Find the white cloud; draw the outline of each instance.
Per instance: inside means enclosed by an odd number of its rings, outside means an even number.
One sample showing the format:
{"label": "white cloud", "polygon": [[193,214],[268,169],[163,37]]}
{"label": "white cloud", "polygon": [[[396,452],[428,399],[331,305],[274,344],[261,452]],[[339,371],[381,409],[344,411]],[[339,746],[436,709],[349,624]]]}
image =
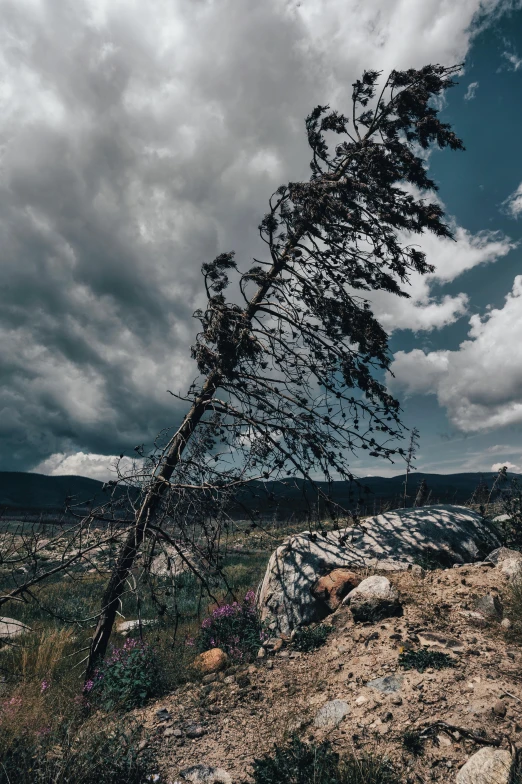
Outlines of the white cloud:
{"label": "white cloud", "polygon": [[[446,219],[453,231],[456,241],[426,233],[422,235],[403,235],[401,239],[404,244],[414,244],[426,254],[427,262],[435,266],[435,272],[428,275],[410,274],[410,285],[403,288],[410,294],[410,299],[401,299],[386,292],[370,292],[366,298],[371,302],[375,314],[384,328],[390,333],[398,329],[410,329],[414,331],[431,331],[453,323],[467,313],[468,295],[462,291],[456,295],[442,295],[437,298],[430,292],[434,283],[450,283],[463,273],[483,264],[494,263],[509,253],[517,245],[499,232],[482,231],[474,234],[456,224],[449,215]],[[436,201],[444,209],[441,199],[430,196],[430,201]]]}
{"label": "white cloud", "polygon": [[474,99],[476,94],[477,88],[479,87],[479,83],[478,81],[476,82],[471,82],[468,86],[467,90],[464,96],[464,100],[468,101]]}
{"label": "white cloud", "polygon": [[504,466],[506,466],[509,472],[514,473],[522,473],[522,464],[518,465],[513,463],[509,461],[505,461],[503,462],[496,463],[491,466],[491,471],[497,471]]}
{"label": "white cloud", "polygon": [[516,219],[522,214],[522,181],[516,190],[502,203],[503,211],[512,217]]}
{"label": "white cloud", "polygon": [[134,461],[129,458],[125,457],[120,460],[115,456],[99,455],[91,453],[87,454],[81,451],[74,454],[55,453],[32,469],[32,472],[51,476],[70,475],[83,476],[105,482],[117,479],[116,464],[119,460],[119,471],[126,476],[132,474],[135,465],[141,461]]}
{"label": "white cloud", "polygon": [[517,54],[513,52],[504,51],[502,54],[508,61],[512,68],[512,70],[517,71],[522,65],[522,58],[519,58]]}
{"label": "white cloud", "polygon": [[388,385],[393,394],[401,389],[407,394],[435,394],[440,405],[446,409],[449,419],[455,427],[464,432],[480,432],[522,423],[522,276],[516,276],[511,293],[507,295],[503,308],[489,310],[482,318],[477,314],[470,317],[469,339],[463,342],[456,351],[443,350],[426,353],[417,349],[410,352],[399,351],[395,354],[391,369],[396,378],[388,377]]}

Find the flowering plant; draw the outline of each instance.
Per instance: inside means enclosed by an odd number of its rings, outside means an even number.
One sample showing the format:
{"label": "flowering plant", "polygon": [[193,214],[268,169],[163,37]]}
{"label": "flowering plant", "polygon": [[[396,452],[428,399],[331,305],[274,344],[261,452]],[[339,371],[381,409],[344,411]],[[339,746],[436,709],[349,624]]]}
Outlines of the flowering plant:
{"label": "flowering plant", "polygon": [[159,680],[159,675],[155,653],[152,647],[146,643],[133,639],[128,639],[121,648],[113,647],[110,654],[96,671],[92,679],[85,682],[84,693],[97,702],[106,710],[112,710],[116,708],[125,708],[129,709],[143,705],[147,699],[155,693]]}
{"label": "flowering plant", "polygon": [[250,660],[255,657],[260,646],[268,636],[261,623],[255,603],[255,595],[253,591],[248,591],[242,603],[234,602],[214,609],[210,616],[203,620],[197,642],[197,647],[201,652],[215,647],[222,648],[233,660],[244,661]]}

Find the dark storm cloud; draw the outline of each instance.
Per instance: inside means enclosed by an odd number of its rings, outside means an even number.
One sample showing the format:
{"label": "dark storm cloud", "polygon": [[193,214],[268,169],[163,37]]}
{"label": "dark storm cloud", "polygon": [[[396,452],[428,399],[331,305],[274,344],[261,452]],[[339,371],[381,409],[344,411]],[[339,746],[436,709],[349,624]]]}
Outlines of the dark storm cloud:
{"label": "dark storm cloud", "polygon": [[[270,193],[286,178],[289,169],[307,172],[302,113],[314,91],[314,75],[290,44],[300,35],[296,21],[267,2],[260,7],[235,7],[234,16],[213,12],[206,4],[180,3],[171,13],[162,2],[149,5],[147,15],[131,4],[128,13],[115,3],[97,18],[90,16],[96,4],[50,2],[38,4],[3,3],[3,53],[12,95],[2,134],[3,160],[0,220],[2,267],[1,351],[2,469],[30,468],[53,453],[82,449],[102,454],[128,449],[175,421],[179,413],[166,388],[185,390],[194,372],[188,350],[198,324],[190,316],[201,301],[200,263],[232,247],[247,263],[255,246],[256,228]],[[160,18],[152,25],[148,14],[156,10]],[[292,84],[292,107],[288,107],[288,86]],[[252,161],[261,149],[258,168]]]}
{"label": "dark storm cloud", "polygon": [[362,8],[355,0],[302,2],[234,0],[151,0],[146,3],[115,0],[2,0],[0,108],[0,342],[0,469],[30,469],[55,453],[116,454],[152,437],[164,426],[174,424],[182,412],[165,390],[185,391],[195,372],[189,349],[198,325],[190,316],[202,303],[201,263],[233,248],[243,268],[263,249],[256,231],[271,193],[283,182],[308,176],[309,155],[304,133],[304,117],[316,104],[329,102],[345,111],[353,80],[364,67],[418,67],[429,61],[453,62],[467,50],[470,23],[479,6],[495,9],[501,2],[468,0],[453,9],[441,0],[426,0],[421,17],[411,13],[418,1],[372,0]]}

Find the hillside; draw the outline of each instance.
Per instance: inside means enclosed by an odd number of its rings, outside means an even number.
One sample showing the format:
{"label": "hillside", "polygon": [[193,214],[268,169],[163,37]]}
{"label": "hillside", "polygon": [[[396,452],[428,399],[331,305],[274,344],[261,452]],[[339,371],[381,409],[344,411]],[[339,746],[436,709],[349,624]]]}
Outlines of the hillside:
{"label": "hillside", "polygon": [[[299,652],[290,643],[249,665],[236,666],[180,688],[136,713],[160,761],[161,782],[208,781],[203,778],[191,778],[188,771],[223,771],[222,777],[207,780],[237,784],[248,779],[254,759],[285,743],[294,732],[305,742],[318,744],[327,739],[341,755],[369,753],[391,761],[403,784],[433,781],[462,784],[456,774],[469,758],[486,746],[491,754],[498,745],[509,758],[509,749],[520,748],[522,733],[521,653],[517,612],[506,575],[492,564],[479,563],[446,569],[406,571],[389,577],[400,593],[405,614],[371,623],[355,623],[349,608],[342,606],[325,622],[330,631],[326,644],[308,653]],[[506,610],[503,625],[498,617],[483,617],[475,611],[479,597],[493,596]],[[428,651],[433,660],[418,669],[402,665],[404,651]],[[507,777],[475,778],[464,781],[505,784]],[[363,780],[376,784],[377,778]]]}
{"label": "hillside", "polygon": [[[108,496],[102,491],[103,483],[97,480],[79,476],[52,476],[23,472],[0,472],[0,507],[11,509],[53,510],[62,509],[66,498],[73,496],[80,504],[88,500],[100,503],[107,500]],[[262,483],[254,482],[239,495],[239,501],[248,509],[257,508],[264,515],[275,515],[280,519],[293,515],[298,518],[307,515],[309,507],[316,509],[317,499],[312,487],[303,480],[290,478],[283,481]],[[342,481],[332,483],[331,490],[333,500],[345,507],[353,509],[359,504],[361,512],[370,514],[380,510],[379,504],[390,502],[395,507],[402,506],[405,474],[390,478],[370,476],[359,480],[368,490],[366,491],[355,485]],[[418,485],[423,478],[432,492],[431,502],[450,503],[466,503],[482,478],[490,489],[496,477],[496,473],[475,473],[436,474],[413,472],[408,477],[408,505],[413,505]],[[241,517],[244,513],[238,504],[233,515]],[[319,481],[319,486],[327,492],[328,484]],[[511,478],[522,479],[522,475],[512,474]]]}
{"label": "hillside", "polygon": [[90,500],[95,504],[107,502],[109,495],[102,491],[103,483],[96,480],[80,476],[48,476],[35,473],[19,472],[0,472],[0,508],[27,510],[60,510],[64,508],[66,498],[74,498],[76,503],[83,504]]}

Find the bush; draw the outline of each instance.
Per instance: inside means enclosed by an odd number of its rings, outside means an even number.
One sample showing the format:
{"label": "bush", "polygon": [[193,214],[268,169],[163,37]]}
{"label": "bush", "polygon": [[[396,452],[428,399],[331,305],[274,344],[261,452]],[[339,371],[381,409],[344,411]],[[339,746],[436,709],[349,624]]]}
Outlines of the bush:
{"label": "bush", "polygon": [[125,728],[119,723],[109,723],[105,720],[91,721],[82,726],[74,719],[52,728],[43,728],[36,732],[27,731],[13,739],[6,749],[2,743],[0,757],[0,784],[82,784],[142,784],[156,768],[155,760],[149,750],[139,751],[140,733],[139,726],[126,724]]}
{"label": "bush", "polygon": [[129,638],[121,649],[113,647],[111,654],[102,664],[96,672],[92,680],[88,681],[84,688],[84,692],[87,696],[88,700],[108,711],[116,709],[130,709],[142,706],[148,698],[159,693],[160,689],[160,676],[154,649],[146,643]]}
{"label": "bush", "polygon": [[332,751],[328,740],[319,745],[307,745],[294,736],[289,744],[283,747],[276,746],[272,754],[254,760],[253,769],[254,784],[314,784],[400,784],[400,779],[386,760],[378,760],[371,756],[365,755],[358,758],[351,756],[341,761],[338,754]]}
{"label": "bush", "polygon": [[454,661],[450,655],[439,651],[434,651],[425,648],[414,651],[415,650],[404,651],[399,654],[399,662],[400,666],[407,670],[414,669],[422,673],[428,668],[439,669],[454,666]]}
{"label": "bush", "polygon": [[233,660],[244,661],[252,660],[256,656],[262,642],[269,636],[264,629],[255,606],[255,596],[253,591],[248,591],[241,605],[237,602],[224,605],[215,609],[210,616],[204,619],[196,643],[197,649],[201,652],[217,647],[225,651]]}
{"label": "bush", "polygon": [[328,626],[320,624],[314,628],[310,627],[297,630],[293,640],[293,643],[296,650],[304,652],[309,652],[318,648],[325,644],[330,630]]}
{"label": "bush", "polygon": [[424,752],[425,738],[418,732],[406,730],[402,736],[402,744],[406,751],[407,751],[415,756],[420,756]]}

